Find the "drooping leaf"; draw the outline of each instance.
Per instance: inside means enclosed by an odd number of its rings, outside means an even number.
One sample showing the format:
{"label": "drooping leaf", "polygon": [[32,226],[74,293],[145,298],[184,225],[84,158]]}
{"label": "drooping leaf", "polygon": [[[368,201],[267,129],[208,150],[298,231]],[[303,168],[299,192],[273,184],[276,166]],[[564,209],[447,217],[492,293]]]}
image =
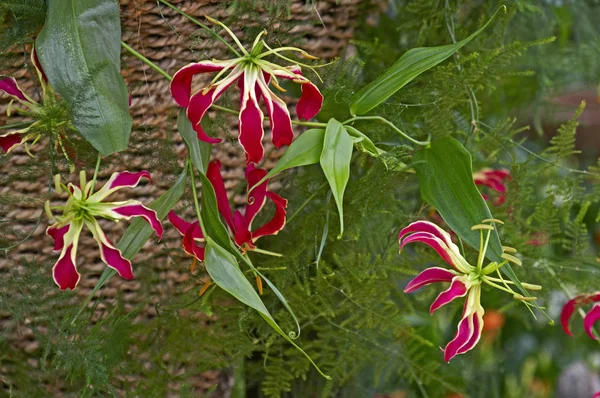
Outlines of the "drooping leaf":
{"label": "drooping leaf", "polygon": [[330,377],[324,374],[314,362],[311,357],[296,344],[281,328],[276,322],[250,283],[246,278],[240,269],[234,256],[226,250],[214,242],[211,238],[207,237],[206,241],[205,260],[205,264],[207,271],[213,280],[217,285],[243,303],[256,310],[275,331],[283,337],[302,353],[322,376],[330,380]]}
{"label": "drooping leaf", "polygon": [[480,34],[491,22],[500,9],[507,9],[504,5],[494,13],[494,15],[481,28],[466,38],[453,44],[435,47],[415,48],[410,50],[405,53],[387,70],[374,81],[361,89],[352,97],[350,105],[350,111],[352,115],[361,115],[365,114],[380,104],[411,81],[424,72],[432,68],[447,59]]}
{"label": "drooping leaf", "polygon": [[[182,108],[179,112],[177,120],[178,131],[185,143],[189,153],[190,158],[193,164],[202,174],[206,173],[210,159],[211,149],[212,151],[212,145],[203,141],[201,141],[197,138],[197,134],[194,130],[192,125],[186,115],[186,110]],[[210,120],[210,118],[205,118],[202,120]]]}
{"label": "drooping leaf", "polygon": [[319,129],[310,129],[303,133],[295,140],[291,144],[277,163],[255,186],[257,186],[283,171],[295,167],[299,167],[318,163],[322,153],[325,130]]}
{"label": "drooping leaf", "polygon": [[[146,242],[154,233],[152,227],[144,220],[136,217],[131,223],[122,236],[117,245],[117,247],[122,253],[124,257],[130,260],[138,253]],[[148,207],[156,211],[159,220],[163,220],[169,212],[179,201],[185,190],[185,185],[187,168],[185,168],[173,186],[166,192],[153,202]],[[99,279],[91,293],[90,293],[83,306],[84,309],[96,292],[109,280],[116,274],[115,270],[107,267]]]}
{"label": "drooping leaf", "polygon": [[378,157],[383,151],[376,147],[369,137],[357,129],[351,126],[346,125],[344,126],[348,133],[351,137],[354,143],[361,152],[364,152],[374,157]]}
{"label": "drooping leaf", "polygon": [[342,124],[334,119],[329,119],[325,133],[322,152],[320,158],[320,163],[324,173],[329,183],[338,210],[340,221],[340,237],[343,233],[344,228],[343,219],[343,197],[350,173],[350,164],[353,147],[353,143],[352,139]]}
{"label": "drooping leaf", "polygon": [[133,119],[129,114],[127,87],[120,73],[121,35],[120,18],[117,2],[113,0],[48,0],[47,14],[45,24],[36,41],[36,49],[42,66],[51,84],[70,106],[72,122],[86,140],[104,156],[127,148]]}
{"label": "drooping leaf", "polygon": [[[430,146],[415,153],[413,158],[423,200],[433,206],[452,230],[466,243],[478,250],[480,239],[479,231],[472,231],[471,227],[493,217],[484,199],[474,183],[473,176],[471,155],[462,145],[459,141],[451,137],[445,137],[431,142]],[[496,228],[491,234],[486,257],[492,261],[499,263],[504,261],[501,257],[503,250]],[[519,289],[523,296],[531,296],[524,288],[509,263],[500,268]],[[534,301],[535,307],[544,312]]]}

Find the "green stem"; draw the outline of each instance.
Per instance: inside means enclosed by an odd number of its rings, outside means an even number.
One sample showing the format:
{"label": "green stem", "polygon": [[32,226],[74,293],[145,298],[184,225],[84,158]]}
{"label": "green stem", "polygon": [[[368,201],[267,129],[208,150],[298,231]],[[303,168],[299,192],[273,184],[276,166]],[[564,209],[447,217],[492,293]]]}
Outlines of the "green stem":
{"label": "green stem", "polygon": [[346,120],[341,124],[346,124],[350,123],[354,121],[367,120],[375,120],[386,124],[390,127],[400,135],[411,142],[417,145],[424,146],[428,146],[430,143],[430,137],[425,141],[419,141],[414,139],[399,129],[392,123],[386,119],[380,116],[359,116]]}
{"label": "green stem", "polygon": [[305,122],[293,120],[292,123],[292,124],[305,126],[312,127],[326,127],[327,125],[326,123],[310,122]]}
{"label": "green stem", "polygon": [[234,53],[239,57],[242,55],[232,46],[215,31],[191,16],[186,13],[177,7],[164,0],[156,0],[177,12],[202,28],[212,35],[215,38],[220,41],[224,44]]}
{"label": "green stem", "polygon": [[28,121],[26,122],[22,122],[9,124],[1,126],[0,125],[0,130],[17,128],[24,127],[25,127],[34,123],[33,121]]}
{"label": "green stem", "polygon": [[276,257],[280,257],[284,256],[282,254],[257,248],[253,249],[252,248],[252,252]]}
{"label": "green stem", "polygon": [[286,224],[288,226],[291,222],[308,204],[311,201],[316,197],[320,190],[328,184],[328,182],[325,182],[315,190],[315,192],[297,209],[292,216],[287,219]]}
{"label": "green stem", "polygon": [[90,195],[93,194],[94,189],[97,178],[98,173],[100,164],[101,162],[101,155],[99,152],[95,168],[91,185],[89,193]]}
{"label": "green stem", "polygon": [[172,81],[172,77],[166,72],[161,68],[144,56],[135,50],[127,44],[121,40],[121,44],[123,48],[124,48],[131,54],[137,58],[145,63],[164,77],[168,79],[170,81]]}

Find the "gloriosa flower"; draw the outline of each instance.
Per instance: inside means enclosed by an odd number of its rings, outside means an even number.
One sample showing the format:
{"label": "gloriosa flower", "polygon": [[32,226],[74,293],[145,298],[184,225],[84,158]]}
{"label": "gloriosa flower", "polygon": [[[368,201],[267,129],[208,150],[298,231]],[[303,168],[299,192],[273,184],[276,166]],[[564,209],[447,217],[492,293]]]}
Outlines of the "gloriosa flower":
{"label": "gloriosa flower", "polygon": [[[570,336],[573,336],[569,326],[569,322],[575,310],[580,306],[594,302],[595,303],[600,301],[600,292],[594,292],[594,293],[579,295],[567,302],[564,306],[561,313],[561,322],[564,332]],[[584,327],[585,331],[592,339],[596,340],[599,338],[594,335],[593,331],[594,323],[600,319],[600,304],[594,304],[591,310],[586,315],[584,319]]]}
{"label": "gloriosa flower", "polygon": [[[266,31],[261,32],[256,38],[250,51],[246,50],[234,34],[223,24],[207,17],[212,22],[221,26],[230,34],[242,53],[240,57],[228,60],[214,60],[188,64],[175,73],[170,87],[173,98],[181,106],[187,109],[187,116],[194,128],[200,140],[210,143],[219,143],[220,139],[210,137],[203,130],[201,124],[202,119],[210,107],[237,80],[241,95],[241,106],[239,116],[239,140],[246,154],[247,162],[259,162],[264,154],[262,139],[264,135],[263,126],[263,114],[257,101],[262,98],[269,114],[273,144],[278,148],[291,143],[293,139],[293,133],[290,115],[285,102],[276,95],[269,87],[269,82],[280,91],[284,91],[278,83],[278,78],[287,79],[301,84],[302,94],[296,108],[299,118],[307,120],[312,118],[321,110],[323,98],[318,88],[302,75],[299,65],[283,67],[266,60],[265,56],[274,55],[289,60],[278,53],[285,51],[296,51],[309,58],[313,58],[302,50],[291,47],[272,49],[260,38]],[[210,84],[192,94],[192,80],[197,73],[218,72]]]}
{"label": "gloriosa flower", "polygon": [[[484,168],[472,174],[476,185],[481,185],[486,186],[499,193],[493,203],[496,205],[500,205],[504,203],[507,190],[504,180],[512,178],[509,170],[504,168],[498,169]],[[488,200],[488,195],[482,194],[485,200]]]}
{"label": "gloriosa flower", "polygon": [[[31,156],[28,142],[32,141],[31,145],[36,144],[43,134],[52,134],[63,153],[68,158],[62,141],[66,131],[72,128],[68,115],[68,110],[64,101],[57,99],[52,88],[49,84],[34,50],[31,52],[31,62],[37,74],[42,92],[40,102],[36,102],[21,89],[13,77],[0,76],[0,90],[13,98],[9,105],[7,113],[10,117],[11,110],[31,119],[33,123],[22,129],[0,134],[0,147],[4,152],[8,153],[23,143],[27,152]],[[18,106],[13,106],[14,101],[18,102]]]}
{"label": "gloriosa flower", "polygon": [[[243,213],[237,210],[232,214],[220,170],[221,166],[219,161],[213,161],[208,165],[207,176],[215,191],[219,212],[225,221],[231,236],[242,252],[256,249],[255,243],[260,237],[277,234],[285,225],[287,200],[273,192],[267,190],[268,180],[266,180],[254,188],[249,195],[247,204]],[[171,211],[168,216],[169,220],[183,237],[182,245],[185,252],[200,261],[204,261],[204,247],[200,245],[204,242],[203,232],[198,222],[189,223],[177,216],[175,212]],[[252,222],[264,206],[268,198],[275,206],[275,212],[271,220],[258,228],[252,228]],[[249,189],[256,184],[267,174],[265,170],[249,165],[246,170],[246,178]]]}
{"label": "gloriosa flower", "polygon": [[[399,235],[400,250],[408,243],[417,242],[425,243],[434,249],[453,269],[448,269],[437,267],[427,268],[411,281],[407,285],[404,291],[410,293],[426,285],[437,282],[450,282],[449,288],[439,294],[430,307],[430,314],[434,313],[439,308],[458,298],[466,296],[461,320],[456,335],[443,350],[445,361],[450,361],[454,356],[465,353],[474,347],[480,339],[484,324],[483,316],[485,312],[480,301],[483,283],[512,294],[514,298],[527,302],[536,298],[525,297],[513,291],[508,285],[513,283],[502,278],[499,269],[510,261],[521,266],[520,260],[508,253],[516,253],[515,249],[503,246],[504,252],[501,257],[505,260],[501,263],[491,262],[484,268],[483,264],[491,231],[494,230],[493,223],[501,223],[501,220],[489,219],[471,228],[480,231],[481,241],[477,263],[474,267],[464,258],[456,244],[453,243],[450,234],[429,221],[418,221],[411,224],[402,230]],[[522,283],[525,288],[532,290],[539,290],[542,286]],[[494,271],[498,274],[498,278],[490,276]],[[484,241],[484,230],[489,231]]]}
{"label": "gloriosa flower", "polygon": [[[85,172],[81,170],[79,187],[70,183],[66,186],[60,182],[60,174],[55,177],[56,190],[59,194],[64,190],[70,195],[64,206],[51,207],[46,201],[46,208],[49,218],[55,219],[55,223],[47,228],[46,234],[52,236],[55,242],[53,251],[60,251],[60,255],[53,269],[53,278],[61,290],[70,289],[75,289],[80,279],[80,275],[76,268],[76,253],[81,230],[85,224],[99,245],[101,258],[106,265],[114,269],[125,279],[133,279],[133,273],[130,261],[124,258],[121,253],[107,238],[100,227],[97,218],[99,217],[115,221],[137,217],[143,217],[150,225],[160,239],[164,230],[155,211],[146,207],[140,202],[136,200],[130,200],[118,202],[105,202],[104,199],[114,192],[123,188],[137,186],[142,178],[147,178],[151,181],[150,174],[146,171],[134,173],[126,172],[114,173],[101,189],[92,194],[95,180],[87,182]],[[52,216],[51,209],[63,210],[61,216]]]}

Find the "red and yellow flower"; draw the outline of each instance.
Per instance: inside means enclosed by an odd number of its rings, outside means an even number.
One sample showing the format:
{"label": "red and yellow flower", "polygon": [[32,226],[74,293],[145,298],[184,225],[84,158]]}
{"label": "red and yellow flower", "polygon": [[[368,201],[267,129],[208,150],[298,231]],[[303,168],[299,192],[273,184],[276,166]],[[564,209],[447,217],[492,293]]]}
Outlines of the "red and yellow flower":
{"label": "red and yellow flower", "polygon": [[569,326],[570,320],[575,310],[580,306],[592,303],[598,303],[593,305],[591,310],[584,316],[584,329],[588,336],[597,341],[598,337],[594,335],[593,330],[594,325],[600,318],[600,296],[600,292],[595,292],[593,293],[579,295],[568,301],[564,306],[561,313],[561,322],[563,329],[568,336],[573,336]]}
{"label": "red and yellow flower", "polygon": [[[262,140],[264,135],[263,126],[263,113],[259,106],[261,97],[269,115],[273,144],[278,148],[291,143],[293,139],[293,133],[291,119],[286,103],[271,90],[269,84],[284,92],[278,83],[278,79],[287,79],[301,85],[302,95],[296,106],[298,117],[307,120],[312,118],[322,109],[323,97],[318,88],[303,75],[299,65],[283,67],[266,60],[269,55],[279,56],[287,60],[280,52],[287,51],[296,51],[305,56],[311,57],[302,50],[291,47],[272,49],[261,39],[264,31],[257,36],[249,52],[225,25],[217,21],[209,19],[221,26],[231,35],[241,52],[241,57],[228,60],[208,60],[186,65],[175,74],[171,83],[171,93],[176,103],[187,109],[187,115],[200,140],[211,143],[219,143],[220,139],[208,136],[202,128],[201,121],[208,110],[231,85],[237,82],[241,93],[241,104],[239,116],[239,141],[246,153],[247,163],[260,161],[264,154]],[[194,75],[211,72],[219,72],[209,85],[192,93],[192,83]]]}
{"label": "red and yellow flower", "polygon": [[[45,232],[55,240],[54,251],[60,251],[59,257],[53,268],[53,276],[54,280],[61,290],[70,289],[75,289],[80,279],[80,275],[76,267],[76,256],[80,234],[84,225],[90,230],[99,247],[102,261],[109,267],[115,269],[124,279],[134,279],[131,262],[122,256],[121,252],[106,237],[99,224],[97,218],[104,218],[118,222],[123,219],[130,219],[134,217],[143,217],[151,226],[158,237],[162,238],[163,228],[155,211],[144,206],[140,201],[130,200],[118,202],[106,202],[105,199],[114,192],[123,188],[137,186],[143,177],[150,180],[150,174],[146,171],[135,173],[126,172],[114,173],[101,189],[92,194],[95,184],[94,180],[87,182],[85,172],[81,170],[79,187],[70,183],[66,186],[60,182],[59,174],[55,179],[56,190],[60,194],[63,190],[68,193],[69,197],[65,205],[52,207],[46,202],[47,215],[55,221]],[[62,210],[62,216],[52,216],[51,209]]]}
{"label": "red and yellow flower", "polygon": [[[507,187],[504,181],[508,179],[512,178],[509,170],[504,168],[498,169],[484,168],[472,174],[476,185],[485,186],[498,193],[493,203],[499,205],[503,204],[506,198]],[[488,195],[482,194],[485,200],[488,200]]]}

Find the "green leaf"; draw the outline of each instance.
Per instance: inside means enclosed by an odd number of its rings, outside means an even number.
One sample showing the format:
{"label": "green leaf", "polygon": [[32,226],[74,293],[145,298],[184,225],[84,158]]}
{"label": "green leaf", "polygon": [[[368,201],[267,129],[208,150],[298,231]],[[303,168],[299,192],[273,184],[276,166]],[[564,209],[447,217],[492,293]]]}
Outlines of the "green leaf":
{"label": "green leaf", "polygon": [[127,87],[120,73],[121,33],[119,10],[116,0],[48,0],[46,22],[36,41],[36,49],[42,66],[52,86],[69,105],[71,112],[72,122],[86,140],[104,156],[127,149],[132,123],[132,119],[129,112]]}
{"label": "green leaf", "polygon": [[318,163],[320,159],[323,147],[323,143],[325,131],[321,129],[310,129],[303,133],[296,139],[291,144],[277,163],[268,173],[265,177],[260,180],[255,186],[259,185],[265,181],[285,170],[295,167],[299,167]]}
{"label": "green leaf", "polygon": [[243,303],[257,311],[274,330],[289,342],[303,354],[323,377],[330,379],[330,377],[324,374],[305,351],[302,350],[280,327],[276,322],[250,283],[246,278],[240,269],[235,257],[225,249],[218,245],[208,236],[206,240],[205,259],[205,266],[211,278],[217,285]]}
{"label": "green leaf", "polygon": [[360,151],[368,154],[374,157],[378,157],[383,151],[376,147],[369,137],[357,129],[351,126],[346,125],[344,126],[348,133],[351,137],[354,143]]}
{"label": "green leaf", "polygon": [[[148,223],[140,218],[136,218],[131,223],[122,236],[117,245],[117,247],[122,253],[124,257],[130,260],[138,253],[146,242],[155,232]],[[185,190],[185,185],[187,168],[185,168],[173,186],[150,205],[148,207],[156,211],[159,220],[163,220],[169,212],[178,202]],[[82,306],[82,310],[86,308],[88,303],[97,291],[109,280],[117,273],[114,269],[107,267],[99,279],[94,288]]]}
{"label": "green leaf", "polygon": [[[183,107],[179,112],[177,120],[178,131],[185,143],[189,153],[190,158],[193,164],[202,174],[206,174],[211,152],[212,145],[203,141],[201,141],[197,138],[197,134],[194,130],[193,127],[186,114],[186,111]],[[210,118],[204,118],[204,120],[210,120]]]}
{"label": "green leaf", "polygon": [[494,14],[487,23],[478,30],[466,38],[456,43],[443,46],[411,49],[405,53],[387,70],[374,81],[361,89],[351,98],[350,111],[353,116],[365,114],[380,104],[418,76],[442,62],[454,54],[478,35],[489,25],[501,8],[506,10],[506,6],[501,6]]}
{"label": "green leaf", "polygon": [[323,149],[320,158],[320,163],[324,173],[329,183],[334,199],[336,203],[340,219],[340,233],[338,237],[339,239],[344,232],[343,215],[343,197],[350,173],[350,164],[353,147],[353,143],[352,139],[342,124],[334,119],[330,119],[326,127],[323,145]]}
{"label": "green leaf", "polygon": [[[416,153],[413,158],[423,200],[435,207],[449,227],[465,242],[479,251],[480,232],[471,230],[472,226],[493,217],[484,199],[474,183],[473,176],[471,155],[462,145],[459,141],[451,137],[445,137],[431,142],[430,146]],[[499,263],[504,261],[501,256],[503,252],[497,229],[491,233],[486,257],[492,261]],[[507,264],[500,269],[516,284],[523,296],[531,296],[522,286],[510,264]],[[544,314],[546,313],[534,302],[533,304]]]}

